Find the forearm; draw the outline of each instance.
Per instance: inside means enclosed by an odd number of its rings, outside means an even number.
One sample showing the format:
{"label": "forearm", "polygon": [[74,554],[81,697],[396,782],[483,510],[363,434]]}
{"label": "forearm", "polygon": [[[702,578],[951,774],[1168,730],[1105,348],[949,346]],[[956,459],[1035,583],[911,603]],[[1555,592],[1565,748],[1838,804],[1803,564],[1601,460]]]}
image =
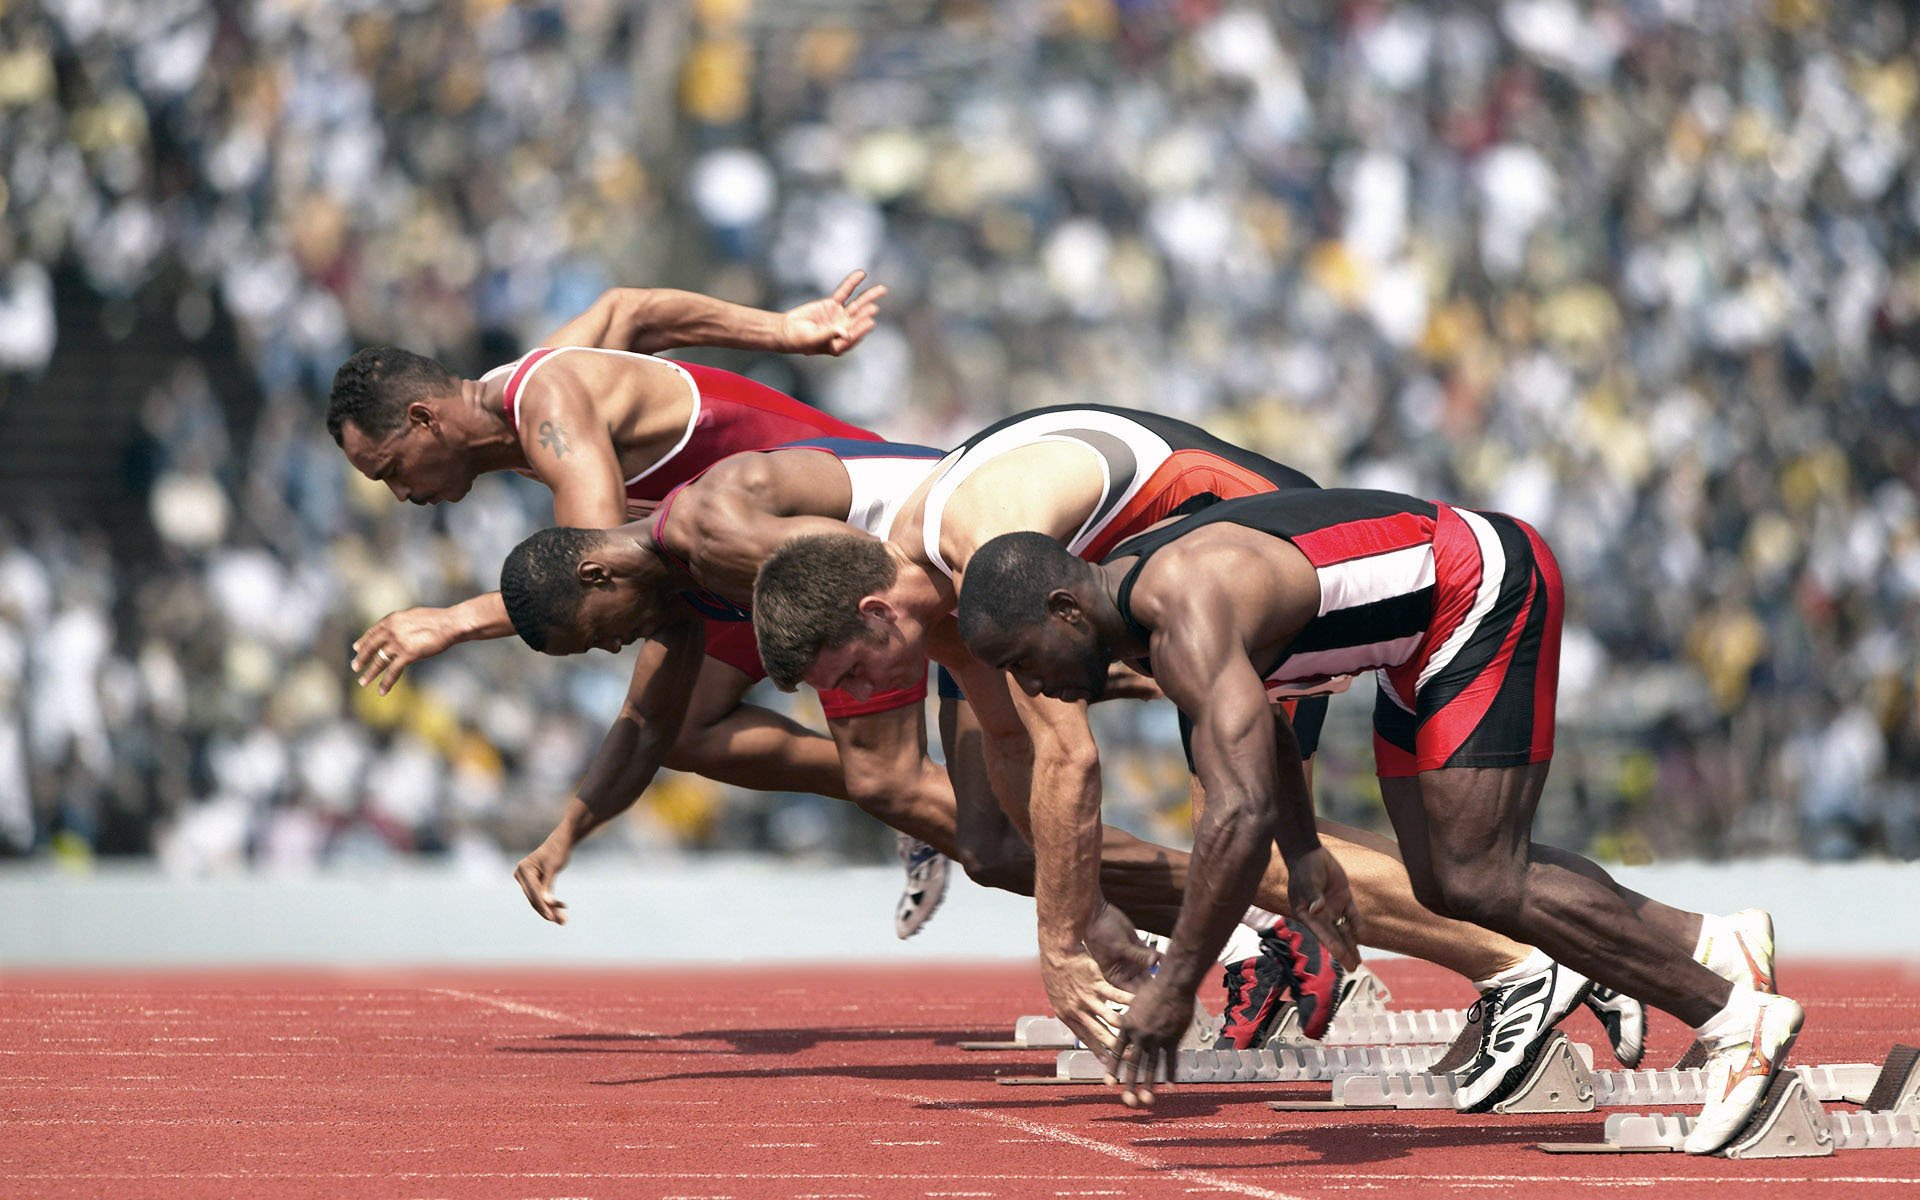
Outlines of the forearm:
{"label": "forearm", "polygon": [[1038,760],[1033,773],[1034,793],[1029,815],[1035,859],[1035,898],[1042,955],[1077,953],[1100,900],[1099,877],[1103,832],[1100,820],[1098,764],[1052,763]]}
{"label": "forearm", "polygon": [[499,592],[490,592],[459,603],[446,610],[454,625],[454,642],[466,642],[495,639],[514,635],[515,631]]}
{"label": "forearm", "polygon": [[1189,994],[1199,986],[1231,932],[1254,899],[1269,854],[1275,815],[1272,810],[1236,797],[1232,803],[1220,798],[1206,810],[1195,827],[1195,844],[1190,861],[1201,865],[1187,874],[1185,896],[1161,970],[1169,985]]}
{"label": "forearm", "polygon": [[676,289],[626,289],[616,295],[614,315],[610,317],[607,334],[612,344],[625,343],[623,348],[646,352],[692,346],[710,346],[774,352],[788,351],[783,315]]}
{"label": "forearm", "polygon": [[662,764],[671,740],[630,712],[623,712],[604,738],[554,833],[563,835],[570,845],[578,842],[631,808],[648,786]]}

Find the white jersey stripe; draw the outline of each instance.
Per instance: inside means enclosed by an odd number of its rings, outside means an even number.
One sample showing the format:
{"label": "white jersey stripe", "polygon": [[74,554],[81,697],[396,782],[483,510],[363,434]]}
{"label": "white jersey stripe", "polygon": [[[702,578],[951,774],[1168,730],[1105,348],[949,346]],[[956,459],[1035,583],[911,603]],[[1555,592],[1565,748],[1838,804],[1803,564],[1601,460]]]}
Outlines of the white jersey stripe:
{"label": "white jersey stripe", "polygon": [[1488,522],[1476,512],[1456,507],[1453,511],[1469,527],[1479,545],[1481,556],[1481,576],[1473,605],[1460,623],[1433,653],[1422,668],[1415,683],[1415,695],[1454,659],[1475,633],[1481,621],[1491,612],[1497,601],[1506,569],[1505,555],[1499,537]]}
{"label": "white jersey stripe", "polygon": [[1428,542],[1317,568],[1321,594],[1318,616],[1393,598],[1431,586],[1436,578],[1432,544]]}

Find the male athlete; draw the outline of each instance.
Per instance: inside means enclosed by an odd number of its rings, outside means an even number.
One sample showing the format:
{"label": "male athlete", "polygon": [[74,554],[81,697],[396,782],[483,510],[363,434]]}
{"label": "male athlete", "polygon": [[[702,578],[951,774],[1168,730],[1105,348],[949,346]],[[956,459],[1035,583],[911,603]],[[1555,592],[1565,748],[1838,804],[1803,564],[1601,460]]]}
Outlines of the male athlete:
{"label": "male athlete", "polygon": [[[1073,553],[1091,555],[1169,515],[1233,495],[1313,487],[1305,476],[1178,421],[1148,413],[1090,405],[1022,413],[990,427],[953,452],[904,510],[886,544],[848,534],[806,537],[786,544],[763,565],[754,592],[754,618],[764,664],[775,684],[790,688],[801,681],[860,693],[898,686],[928,654],[952,671],[992,745],[987,761],[1000,802],[1028,835],[1039,859],[1037,892],[1044,982],[1057,1013],[1089,1044],[1107,1045],[1103,1006],[1111,1000],[1093,961],[1080,949],[1087,923],[1100,909],[1100,888],[1086,882],[1100,847],[1098,758],[1081,696],[1066,700],[1010,694],[1001,673],[969,656],[952,619],[956,595],[973,552],[994,536],[1017,530],[1038,530]],[[1555,996],[1550,1018],[1520,1044],[1500,1044],[1503,1072],[1543,1043],[1552,1026],[1587,995],[1587,981],[1528,948],[1463,923],[1438,921],[1418,903],[1388,841],[1357,830],[1342,830],[1337,852],[1362,902],[1370,945],[1429,959],[1461,972],[1483,989],[1546,988]],[[1602,1015],[1623,1061],[1637,1060],[1642,1045],[1639,1006],[1609,993]],[[1345,958],[1356,956],[1355,929],[1321,926],[1313,931]],[[1270,896],[1286,895],[1284,870],[1276,859]],[[1275,920],[1264,905],[1244,913],[1256,925]],[[963,811],[973,798],[958,788]]]}
{"label": "male athlete", "polygon": [[[883,443],[824,440],[732,456],[668,495],[651,517],[611,530],[548,529],[516,546],[503,568],[501,593],[513,625],[533,648],[552,655],[618,648],[644,637],[670,647],[661,669],[636,678],[635,688],[553,833],[521,862],[516,875],[532,907],[548,920],[563,921],[565,905],[552,893],[555,879],[579,841],[633,804],[650,781],[680,719],[685,661],[698,655],[700,640],[753,632],[747,608],[758,567],[773,550],[797,535],[857,529],[878,537],[941,458],[939,451]],[[953,786],[928,759],[918,730],[893,738],[859,738],[857,722],[833,721],[851,791],[874,816],[958,859],[979,882],[1033,895],[1032,852],[996,804],[956,807]],[[1099,854],[1103,889],[1114,905],[1103,909],[1084,936],[1105,977],[1132,981],[1147,964],[1137,955],[1133,922],[1155,932],[1170,933],[1186,881],[1186,855],[1106,828]],[[943,698],[940,726],[956,778],[979,778],[979,747],[961,703]],[[1285,988],[1268,985],[1256,999],[1266,1012],[1239,1014],[1244,1049],[1266,1032]],[[1333,996],[1298,985],[1304,1026],[1317,1035],[1331,1014]],[[1287,956],[1272,951],[1253,962],[1292,965],[1294,951],[1327,958],[1309,936],[1283,930]],[[874,697],[919,695],[913,681],[904,688],[877,691]],[[1278,904],[1285,898],[1278,881],[1266,897]],[[1123,1003],[1128,994],[1115,988],[1108,998]]]}
{"label": "male athlete", "polygon": [[[854,271],[829,295],[780,315],[672,289],[613,289],[550,337],[544,346],[475,380],[462,380],[432,360],[390,347],[361,350],[338,370],[329,400],[328,429],[358,471],[388,486],[397,499],[423,504],[460,500],[482,473],[511,469],[550,487],[558,525],[609,529],[657,503],[669,490],[730,453],[813,437],[878,438],[727,370],[652,358],[651,352],[694,344],[788,353],[839,355],[859,344],[875,323],[884,286],[855,295],[865,275]],[[737,638],[711,643],[668,764],[743,787],[847,795],[832,742],[765,709],[740,703],[758,672],[757,655]],[[387,615],[355,641],[352,665],[361,683],[388,693],[410,665],[461,642],[507,636],[513,631],[497,592],[445,609],[415,608]],[[912,936],[945,894],[946,863],[926,847],[901,840],[908,881],[895,915],[898,936]],[[658,669],[664,646],[642,650],[642,673]]]}
{"label": "male athlete", "polygon": [[[1044,535],[997,537],[973,556],[959,603],[960,632],[973,653],[1037,696],[1097,694],[1114,659],[1148,670],[1195,725],[1194,751],[1205,785],[1250,828],[1207,832],[1216,859],[1194,865],[1193,880],[1217,875],[1208,910],[1183,912],[1161,970],[1123,1020],[1114,1063],[1129,1096],[1146,1100],[1156,1064],[1174,1047],[1192,989],[1248,893],[1255,845],[1272,835],[1289,865],[1296,910],[1336,927],[1355,918],[1338,869],[1319,844],[1298,750],[1284,725],[1268,717],[1267,694],[1369,670],[1378,672],[1374,724],[1380,786],[1417,894],[1428,908],[1536,943],[1559,961],[1686,1020],[1708,1051],[1706,1103],[1684,1146],[1691,1154],[1718,1152],[1746,1125],[1799,1032],[1804,1012],[1792,999],[1732,983],[1688,954],[1712,929],[1701,915],[1671,908],[1619,886],[1593,862],[1529,839],[1551,758],[1563,594],[1555,558],[1535,530],[1512,518],[1374,490],[1285,491],[1225,502],[1118,543],[1096,564],[1073,557]],[[1545,991],[1506,996],[1483,1037],[1497,1040],[1528,1020],[1522,1010],[1552,1003]],[[1471,1110],[1503,1090],[1468,1072],[1460,1077],[1462,1106]]]}

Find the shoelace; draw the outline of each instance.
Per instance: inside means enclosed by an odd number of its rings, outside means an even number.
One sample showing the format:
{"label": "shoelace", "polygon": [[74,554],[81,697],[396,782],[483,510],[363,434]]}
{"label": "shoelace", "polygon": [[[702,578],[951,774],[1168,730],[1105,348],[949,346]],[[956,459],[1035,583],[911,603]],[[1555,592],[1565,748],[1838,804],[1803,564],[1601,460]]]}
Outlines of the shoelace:
{"label": "shoelace", "polygon": [[1469,1025],[1475,1020],[1477,1014],[1482,1022],[1477,1056],[1487,1056],[1508,988],[1497,987],[1484,994],[1470,1008],[1466,1017]]}

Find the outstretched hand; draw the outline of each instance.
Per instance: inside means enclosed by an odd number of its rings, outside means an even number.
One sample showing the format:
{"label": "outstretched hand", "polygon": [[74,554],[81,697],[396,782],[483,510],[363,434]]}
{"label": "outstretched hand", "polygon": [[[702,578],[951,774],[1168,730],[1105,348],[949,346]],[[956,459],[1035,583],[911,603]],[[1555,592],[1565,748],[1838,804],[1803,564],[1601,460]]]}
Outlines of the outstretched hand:
{"label": "outstretched hand", "polygon": [[457,628],[447,609],[420,607],[388,614],[362,634],[352,645],[353,654],[350,665],[360,687],[377,682],[379,695],[388,695],[410,665],[443,652],[457,642]]}
{"label": "outstretched hand", "polygon": [[1289,863],[1289,897],[1294,916],[1303,921],[1324,946],[1350,971],[1360,964],[1358,940],[1361,934],[1361,921],[1344,871],[1330,852],[1322,846]]}
{"label": "outstretched hand", "polygon": [[1171,1081],[1176,1050],[1193,1019],[1194,998],[1157,977],[1140,990],[1133,1004],[1120,1020],[1108,1069],[1120,1085],[1122,1102],[1129,1107],[1152,1106],[1156,1079]]}
{"label": "outstretched hand", "polygon": [[879,302],[889,290],[883,285],[870,288],[855,297],[854,293],[866,277],[864,270],[855,270],[842,280],[830,296],[800,305],[784,315],[784,341],[789,352],[838,356],[857,345],[875,327]]}
{"label": "outstretched hand", "polygon": [[570,848],[551,837],[521,860],[515,871],[515,878],[532,907],[542,918],[563,926],[567,922],[566,905],[551,891],[554,880],[570,859]]}
{"label": "outstretched hand", "polygon": [[1109,983],[1095,961],[1084,949],[1071,954],[1043,955],[1041,963],[1042,980],[1055,1013],[1081,1041],[1107,1058],[1112,1057],[1115,1013],[1114,1006],[1130,1005],[1134,995]]}

